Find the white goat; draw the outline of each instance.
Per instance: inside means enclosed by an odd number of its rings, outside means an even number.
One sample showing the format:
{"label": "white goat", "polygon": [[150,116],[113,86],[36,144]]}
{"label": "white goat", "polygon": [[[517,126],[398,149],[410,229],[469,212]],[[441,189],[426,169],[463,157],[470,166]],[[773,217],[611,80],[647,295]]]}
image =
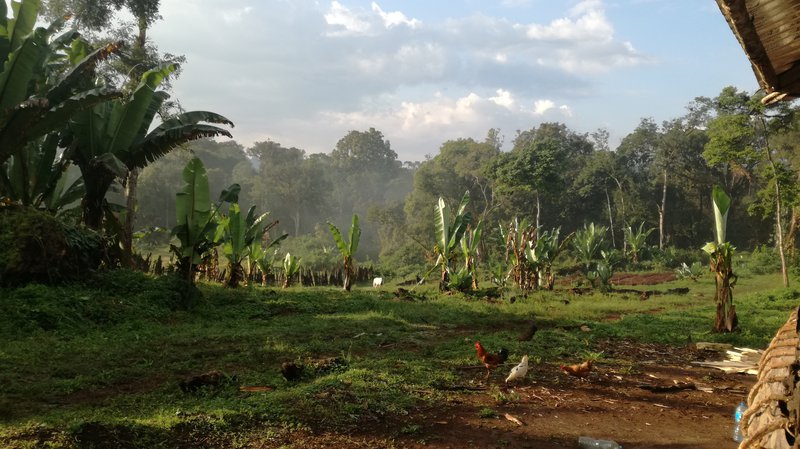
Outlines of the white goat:
{"label": "white goat", "polygon": [[383,282],[383,278],[381,277],[375,277],[373,281],[373,287],[376,288],[381,287]]}

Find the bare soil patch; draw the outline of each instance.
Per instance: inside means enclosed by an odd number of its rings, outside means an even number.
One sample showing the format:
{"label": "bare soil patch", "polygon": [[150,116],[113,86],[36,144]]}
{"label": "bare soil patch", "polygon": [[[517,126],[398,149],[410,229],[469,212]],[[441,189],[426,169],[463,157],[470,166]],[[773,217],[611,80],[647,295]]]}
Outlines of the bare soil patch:
{"label": "bare soil patch", "polygon": [[655,285],[673,281],[677,279],[677,276],[672,272],[663,272],[661,273],[615,273],[611,280],[612,285]]}
{"label": "bare soil patch", "polygon": [[[525,381],[516,386],[506,387],[503,383],[505,370],[499,370],[486,382],[481,371],[463,374],[463,384],[486,389],[450,394],[449,400],[434,407],[422,407],[405,417],[367,423],[347,434],[324,432],[300,432],[289,435],[282,443],[292,448],[334,448],[338,447],[367,448],[576,448],[578,436],[585,435],[614,440],[628,448],[651,448],[712,449],[737,447],[731,438],[733,410],[754,383],[755,376],[732,374],[692,365],[692,361],[719,359],[718,353],[625,341],[607,341],[597,346],[605,355],[586,381],[566,376],[552,364],[533,365]],[[673,391],[655,392],[642,387],[681,385]],[[521,426],[504,418],[507,412],[525,424]],[[487,417],[487,410],[494,410],[497,416]],[[685,389],[690,384],[700,389]]]}

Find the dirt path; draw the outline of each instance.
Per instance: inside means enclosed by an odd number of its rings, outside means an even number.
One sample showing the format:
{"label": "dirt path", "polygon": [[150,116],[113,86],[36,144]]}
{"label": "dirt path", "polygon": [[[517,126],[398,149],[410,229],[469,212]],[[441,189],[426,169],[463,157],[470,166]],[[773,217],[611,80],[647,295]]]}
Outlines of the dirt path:
{"label": "dirt path", "polygon": [[[467,391],[451,395],[449,400],[433,408],[421,409],[402,419],[366,424],[349,435],[292,433],[282,443],[291,448],[476,448],[576,448],[578,436],[584,435],[615,440],[626,448],[733,449],[737,445],[731,440],[733,410],[754,383],[755,376],[732,374],[691,365],[691,361],[717,358],[714,354],[693,350],[615,341],[604,349],[610,361],[598,364],[587,381],[566,377],[552,365],[535,366],[521,385],[505,389],[499,372],[486,384],[480,371],[464,375],[464,383],[476,388],[487,387],[482,391]],[[697,389],[679,389],[656,393],[641,386],[666,387],[684,386],[694,385]],[[504,418],[507,412],[525,424],[520,426]],[[494,417],[486,416],[489,409],[497,413]]]}

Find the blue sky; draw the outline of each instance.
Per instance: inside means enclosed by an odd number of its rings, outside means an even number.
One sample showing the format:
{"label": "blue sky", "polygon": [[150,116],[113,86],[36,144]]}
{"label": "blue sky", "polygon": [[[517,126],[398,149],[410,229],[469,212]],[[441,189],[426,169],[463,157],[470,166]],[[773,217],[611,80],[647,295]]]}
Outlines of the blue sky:
{"label": "blue sky", "polygon": [[235,123],[234,138],[245,146],[268,139],[314,152],[329,152],[348,131],[375,128],[382,131],[402,160],[420,160],[435,154],[444,141],[465,136],[482,140],[489,128],[499,128],[508,145],[517,131],[550,121],[563,122],[579,133],[605,128],[610,132],[612,148],[646,116],[659,122],[682,115],[687,104],[696,96],[715,96],[727,84],[753,92],[757,86],[748,61],[713,0],[463,0],[457,1],[379,0],[374,1],[228,0],[223,3],[212,0],[162,0],[162,19],[150,32],[161,51],[187,55],[188,60],[173,92],[185,108],[212,110],[227,116]]}

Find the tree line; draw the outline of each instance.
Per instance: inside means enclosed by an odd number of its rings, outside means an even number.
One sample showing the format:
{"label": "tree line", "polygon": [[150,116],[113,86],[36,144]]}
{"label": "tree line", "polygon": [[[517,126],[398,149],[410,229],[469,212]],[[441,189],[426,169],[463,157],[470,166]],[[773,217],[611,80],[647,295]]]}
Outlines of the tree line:
{"label": "tree line", "polygon": [[[212,185],[219,189],[234,181],[241,184],[243,201],[268,211],[281,222],[280,229],[292,236],[288,244],[315,246],[324,253],[331,244],[324,222],[346,224],[354,213],[366,218],[359,257],[393,267],[422,264],[430,257],[435,232],[432,217],[439,197],[453,207],[469,192],[468,212],[490,233],[516,217],[526,217],[542,229],[560,228],[565,235],[593,222],[606,226],[611,247],[624,249],[626,228],[653,228],[649,243],[661,249],[669,246],[697,249],[713,238],[712,187],[720,184],[732,199],[728,236],[733,245],[750,250],[760,245],[782,246],[790,262],[795,263],[796,236],[800,222],[798,139],[797,107],[784,104],[766,110],[759,101],[760,96],[726,86],[716,97],[698,97],[687,106],[685,115],[659,123],[647,117],[612,150],[606,130],[581,134],[560,123],[544,123],[516,133],[508,151],[503,151],[500,130],[490,128],[484,140],[465,138],[444,141],[437,154],[420,162],[401,162],[380,130],[350,131],[327,153],[310,153],[267,140],[245,148],[233,141],[193,141],[190,150],[207,164]],[[179,172],[189,153],[173,152],[143,171],[137,228],[172,226],[171,194],[179,182]]]}

